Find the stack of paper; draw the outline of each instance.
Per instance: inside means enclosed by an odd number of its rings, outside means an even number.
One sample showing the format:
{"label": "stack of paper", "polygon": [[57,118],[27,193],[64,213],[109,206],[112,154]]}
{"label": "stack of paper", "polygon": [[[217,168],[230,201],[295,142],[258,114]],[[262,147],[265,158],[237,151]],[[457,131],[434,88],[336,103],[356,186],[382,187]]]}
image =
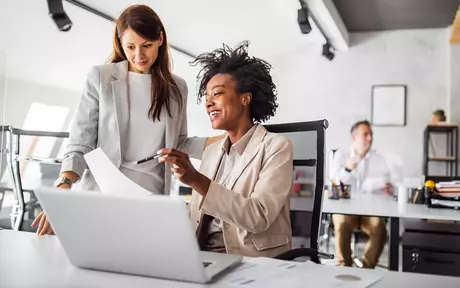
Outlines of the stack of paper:
{"label": "stack of paper", "polygon": [[451,197],[455,197],[460,196],[460,182],[458,181],[453,181],[449,182],[440,182],[436,184],[436,190],[444,196]]}

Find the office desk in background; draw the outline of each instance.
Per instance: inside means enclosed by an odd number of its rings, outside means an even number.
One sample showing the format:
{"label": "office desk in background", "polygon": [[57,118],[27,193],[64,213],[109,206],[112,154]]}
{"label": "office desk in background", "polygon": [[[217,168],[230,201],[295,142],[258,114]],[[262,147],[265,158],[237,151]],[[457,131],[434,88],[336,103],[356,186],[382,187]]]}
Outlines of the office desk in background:
{"label": "office desk in background", "polygon": [[327,191],[325,190],[322,207],[322,213],[339,214],[365,216],[373,216],[389,218],[390,231],[389,232],[389,269],[395,271],[399,271],[399,228],[400,218],[415,219],[443,220],[449,221],[460,221],[460,212],[452,209],[442,209],[430,208],[422,204],[400,203],[392,197],[383,194],[359,193],[351,194],[351,199],[345,199],[335,200],[329,199]]}
{"label": "office desk in background", "polygon": [[[56,236],[39,237],[34,234],[25,232],[17,232],[3,229],[0,233],[0,287],[108,287],[112,288],[119,287],[160,287],[165,288],[188,287],[236,287],[225,285],[219,281],[210,285],[203,285],[136,276],[86,270],[73,267],[69,262]],[[370,287],[375,288],[399,288],[416,287],[421,288],[427,287],[459,288],[460,278],[439,276],[434,276],[406,273],[379,271],[384,278]],[[370,273],[362,270],[352,268],[332,267],[323,265],[320,269],[340,269],[342,274],[353,274],[358,276],[362,273]]]}

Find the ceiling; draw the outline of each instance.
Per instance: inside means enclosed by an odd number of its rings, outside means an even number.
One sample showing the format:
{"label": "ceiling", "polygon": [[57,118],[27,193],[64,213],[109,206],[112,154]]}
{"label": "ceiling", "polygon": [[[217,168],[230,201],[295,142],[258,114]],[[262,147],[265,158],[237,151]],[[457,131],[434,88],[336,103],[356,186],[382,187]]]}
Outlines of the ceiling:
{"label": "ceiling", "polygon": [[350,32],[367,31],[392,30],[397,29],[411,29],[434,28],[446,27],[452,24],[456,12],[460,4],[460,0],[333,0],[345,24]]}
{"label": "ceiling", "polygon": [[162,0],[139,1],[135,0],[79,0],[87,5],[111,16],[116,17],[124,9],[130,5],[137,4],[147,4],[157,12],[165,25],[169,38],[174,45],[195,55],[218,48],[224,43],[233,46],[245,40],[250,40],[251,44],[250,49],[260,57],[264,57],[283,54],[296,46],[317,41],[322,37],[317,29],[307,36],[301,34],[297,21],[297,11],[300,7],[299,0],[253,0],[249,1],[243,0],[234,0],[230,2],[223,0],[170,0],[166,1]]}
{"label": "ceiling", "polygon": [[[230,2],[222,0],[151,0],[147,1],[127,0],[79,0],[91,7],[115,17],[125,8],[134,4],[147,4],[157,12],[164,23],[170,43],[195,55],[221,47],[223,43],[234,46],[246,39],[250,41],[249,53],[271,62],[276,58],[316,45],[319,52],[324,39],[316,27],[309,35],[302,35],[297,22],[297,11],[300,7],[298,0],[234,0]],[[92,66],[103,63],[111,52],[113,23],[64,1],[64,8],[74,25],[69,32],[59,32],[56,26],[48,15],[48,8],[45,0],[0,0],[0,56],[6,53],[8,60],[8,77],[26,79],[30,81],[80,91],[87,73]],[[176,51],[172,50],[175,72],[188,70],[190,57],[185,57]]]}

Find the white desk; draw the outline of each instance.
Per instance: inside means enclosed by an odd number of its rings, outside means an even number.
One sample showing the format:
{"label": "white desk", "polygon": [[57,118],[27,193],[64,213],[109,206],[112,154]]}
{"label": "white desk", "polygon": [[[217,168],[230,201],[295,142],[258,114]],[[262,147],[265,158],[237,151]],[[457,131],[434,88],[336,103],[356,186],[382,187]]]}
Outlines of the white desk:
{"label": "white desk", "polygon": [[[34,234],[25,232],[17,232],[3,229],[0,233],[0,287],[131,287],[160,287],[164,288],[187,287],[226,287],[218,282],[211,285],[203,285],[126,275],[86,270],[75,268],[69,262],[56,236],[39,237]],[[376,288],[428,287],[459,288],[460,278],[426,275],[407,273],[387,272],[383,271],[384,278],[372,286]],[[343,269],[344,273],[353,269],[353,274],[358,275],[360,271],[353,268],[345,268],[325,266],[320,266],[325,269]]]}
{"label": "white desk", "polygon": [[329,199],[327,191],[325,191],[323,196],[322,213],[331,213],[366,216],[393,217],[401,218],[424,219],[442,220],[453,221],[460,221],[460,212],[452,209],[447,209],[429,208],[425,205],[421,204],[401,204],[390,196],[378,194],[361,194],[351,195],[351,199],[345,199],[335,200]]}
{"label": "white desk", "polygon": [[324,191],[322,207],[322,213],[368,216],[388,217],[390,226],[389,237],[389,269],[395,271],[399,270],[398,264],[399,252],[399,218],[424,219],[456,221],[460,221],[460,212],[452,209],[447,209],[429,208],[425,205],[421,204],[400,203],[389,196],[381,194],[368,194],[360,193],[352,194],[350,199],[333,200],[328,198],[328,192]]}

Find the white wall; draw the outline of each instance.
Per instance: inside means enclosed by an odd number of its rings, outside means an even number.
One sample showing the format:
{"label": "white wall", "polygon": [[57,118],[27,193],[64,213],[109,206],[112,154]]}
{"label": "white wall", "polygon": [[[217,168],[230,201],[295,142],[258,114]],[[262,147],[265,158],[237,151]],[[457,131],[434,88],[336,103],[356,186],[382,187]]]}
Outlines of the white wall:
{"label": "white wall", "polygon": [[198,88],[196,78],[199,71],[199,67],[193,67],[188,64],[192,59],[189,57],[180,53],[172,51],[173,65],[173,73],[183,78],[187,82],[188,90],[187,113],[188,111],[188,129],[189,135],[198,136],[206,136],[218,134],[220,132],[212,130],[209,119],[206,113],[205,107],[203,101],[201,104],[197,104],[197,92]]}
{"label": "white wall", "polygon": [[[4,125],[3,124],[4,108],[4,98],[6,86],[6,56],[2,53],[0,51],[0,126]],[[4,157],[4,154],[0,153],[0,180],[6,167],[6,157]],[[5,134],[0,132],[0,150],[2,149],[5,144],[6,140],[4,136]]]}
{"label": "white wall", "polygon": [[5,98],[6,90],[6,63],[7,63],[6,59],[6,55],[0,51],[0,126],[3,125],[3,111]]}
{"label": "white wall", "polygon": [[[447,112],[447,116],[448,120],[455,124],[460,125],[460,72],[460,44],[451,44],[449,48],[450,62],[449,73],[450,87],[449,96],[450,108]],[[459,168],[460,170],[460,163],[458,163]]]}
{"label": "white wall", "polygon": [[327,148],[346,148],[351,144],[349,132],[351,125],[358,120],[369,119],[371,110],[371,86],[377,84],[403,84],[408,86],[407,126],[398,128],[375,127],[375,148],[383,152],[401,155],[404,163],[404,176],[419,176],[422,172],[423,133],[426,123],[430,121],[432,111],[437,108],[446,109],[448,85],[447,63],[448,59],[447,29],[432,29],[428,30],[395,31],[368,33],[351,33],[352,47],[348,52],[336,53],[336,58],[331,62],[320,56],[320,50],[316,47],[283,57],[271,62],[274,66],[274,76],[279,92],[279,108],[276,116],[270,123],[292,122],[328,119],[331,127],[327,130]]}

